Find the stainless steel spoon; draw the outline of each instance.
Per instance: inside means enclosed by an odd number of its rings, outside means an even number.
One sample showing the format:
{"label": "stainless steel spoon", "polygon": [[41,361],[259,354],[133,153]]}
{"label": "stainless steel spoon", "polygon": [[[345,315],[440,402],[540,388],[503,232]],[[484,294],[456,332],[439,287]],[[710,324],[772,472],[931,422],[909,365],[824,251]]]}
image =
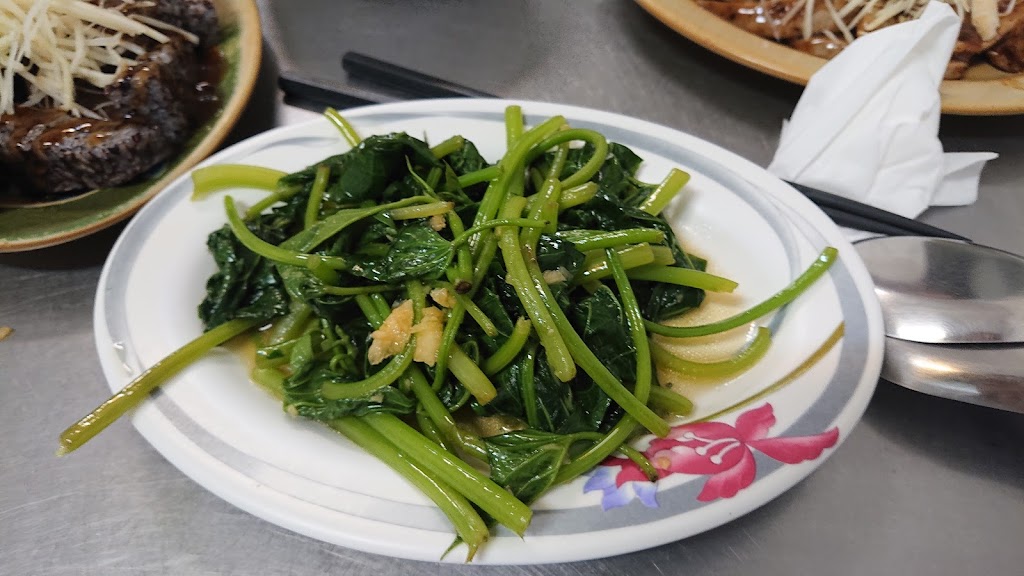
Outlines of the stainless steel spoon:
{"label": "stainless steel spoon", "polygon": [[1024,345],[1019,345],[1024,339],[1024,259],[1011,253],[965,242],[914,236],[894,236],[865,240],[855,244],[876,284],[876,293],[881,301],[887,336],[882,378],[902,386],[927,394],[1024,414]]}
{"label": "stainless steel spoon", "polygon": [[998,249],[953,240],[915,236],[891,236],[858,241],[856,247],[876,285],[875,291],[881,302],[887,336],[913,342],[947,344],[1024,343],[1024,258]]}
{"label": "stainless steel spoon", "polygon": [[886,337],[886,347],[881,376],[886,380],[913,390],[936,396],[1024,414],[1024,346],[976,345],[934,345],[917,343]]}

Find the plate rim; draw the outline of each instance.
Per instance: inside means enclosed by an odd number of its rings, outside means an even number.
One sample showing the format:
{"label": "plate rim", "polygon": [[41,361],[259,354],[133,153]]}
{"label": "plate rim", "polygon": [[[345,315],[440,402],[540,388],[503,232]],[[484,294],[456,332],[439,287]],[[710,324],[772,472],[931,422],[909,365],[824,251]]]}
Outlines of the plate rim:
{"label": "plate rim", "polygon": [[[238,27],[239,33],[238,41],[240,58],[234,90],[207,135],[170,170],[143,189],[141,193],[106,217],[76,227],[16,240],[6,240],[0,236],[0,253],[11,253],[35,250],[59,245],[88,236],[114,225],[132,216],[164,189],[174,183],[179,177],[192,170],[197,164],[216,150],[226,138],[246,107],[256,83],[262,62],[262,35],[258,8],[255,0],[223,0],[230,3],[234,17],[232,23]],[[16,211],[35,209],[28,207],[0,209]],[[91,195],[92,190],[82,196]]]}
{"label": "plate rim", "polygon": [[[712,52],[748,68],[794,84],[806,85],[812,75],[828,61],[753,34],[726,21],[699,6],[694,0],[634,0],[642,9],[677,33]],[[943,80],[940,86],[941,113],[964,116],[994,116],[1024,114],[1024,73],[987,80]],[[722,42],[725,37],[731,42]]]}
{"label": "plate rim", "polygon": [[[786,190],[787,205],[796,204],[802,217],[814,220],[810,225],[831,243],[836,240],[850,257],[844,259],[850,273],[852,284],[863,301],[865,317],[868,323],[867,366],[858,382],[849,384],[854,387],[850,397],[836,413],[833,425],[844,425],[846,431],[829,453],[812,462],[802,465],[806,470],[767,474],[758,480],[765,489],[760,495],[735,500],[732,514],[687,532],[684,536],[617,548],[597,554],[549,558],[538,563],[583,560],[640,550],[704,532],[745,514],[771,501],[805,478],[832,455],[860,420],[877,384],[882,362],[881,309],[870,287],[870,278],[856,253],[832,222],[810,202],[776,178],[768,175],[774,188]],[[146,404],[133,417],[133,424],[152,446],[182,472],[225,501],[265,520],[313,538],[374,553],[418,560],[438,560],[424,557],[422,551],[351,537],[345,544],[327,538],[300,518],[283,518],[245,494],[234,493],[222,486],[215,487],[198,479],[200,463],[187,461],[182,465],[167,452],[171,449],[190,450],[196,448],[187,437],[167,422],[163,414],[157,412],[158,419],[151,418]],[[365,114],[396,112],[428,116],[453,112],[446,106],[468,111],[491,111],[512,103],[521,105],[529,115],[566,111],[599,122],[603,120],[614,121],[640,130],[649,127],[689,142],[698,142],[709,150],[768,174],[763,168],[710,142],[668,127],[618,114],[575,106],[529,101],[452,99],[405,102],[368,106],[349,110],[348,115],[356,120]],[[94,312],[94,332],[96,347],[109,388],[119,388],[123,382],[112,376],[112,371],[122,365],[111,347],[112,341],[105,332],[107,321],[104,298],[111,271],[126,242],[143,219],[136,219],[122,232],[103,267],[97,291]],[[221,157],[234,153],[235,147],[246,145],[256,148],[272,141],[279,133],[293,131],[304,126],[322,123],[324,119],[314,119],[304,123],[281,127],[250,138],[231,147],[204,161],[201,165],[216,163]],[[159,437],[161,426],[170,426],[180,438]],[[212,455],[201,451],[200,457],[222,466]],[[168,193],[178,187],[187,174],[165,189]],[[142,210],[155,210],[160,207],[153,202]],[[172,446],[182,440],[188,445]],[[663,520],[671,521],[678,514]]]}

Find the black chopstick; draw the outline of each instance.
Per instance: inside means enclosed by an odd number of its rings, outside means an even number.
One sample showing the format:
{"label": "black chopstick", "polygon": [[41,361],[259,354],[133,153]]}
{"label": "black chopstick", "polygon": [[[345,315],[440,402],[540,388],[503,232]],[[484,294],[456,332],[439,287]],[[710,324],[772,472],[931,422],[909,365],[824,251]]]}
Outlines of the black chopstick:
{"label": "black chopstick", "polygon": [[378,94],[353,90],[345,92],[312,79],[281,72],[278,78],[278,85],[287,97],[313,104],[341,109],[351,107],[382,103],[383,98]]}
{"label": "black chopstick", "polygon": [[[839,225],[866,231],[890,235],[913,235],[944,238],[970,242],[966,237],[865,204],[800,184],[786,181],[792,186],[817,205]],[[344,70],[354,78],[399,91],[410,98],[426,98],[443,97],[496,98],[497,96],[419,72],[357,52],[349,51],[342,55],[341,64]],[[354,105],[369,103],[362,92],[357,96],[319,85],[311,86],[282,75],[280,79],[281,88],[286,92],[309,100],[335,106]]]}
{"label": "black chopstick", "polygon": [[496,98],[497,96],[419,72],[357,52],[349,51],[342,56],[341,63],[344,70],[354,78],[361,78],[380,85],[398,89],[421,98],[467,97],[472,98]]}
{"label": "black chopstick", "polygon": [[907,218],[872,206],[793,182],[786,182],[817,205],[839,225],[861,230],[891,235],[911,235],[944,238],[970,242],[967,238],[946,230]]}
{"label": "black chopstick", "polygon": [[833,222],[839,226],[863,231],[892,236],[914,236],[919,234],[888,224],[832,208],[818,206]]}

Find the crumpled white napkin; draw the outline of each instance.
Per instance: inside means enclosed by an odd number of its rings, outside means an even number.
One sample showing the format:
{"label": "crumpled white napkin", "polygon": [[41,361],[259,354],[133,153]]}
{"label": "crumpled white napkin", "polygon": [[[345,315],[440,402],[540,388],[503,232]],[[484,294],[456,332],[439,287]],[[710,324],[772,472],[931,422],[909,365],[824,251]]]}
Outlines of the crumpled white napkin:
{"label": "crumpled white napkin", "polygon": [[986,161],[998,157],[993,153],[944,153],[937,135],[940,115],[939,87],[960,28],[960,19],[948,4],[932,0],[919,19],[884,28],[858,38],[820,70],[810,80],[789,122],[784,123],[779,146],[768,170],[779,177],[869,204],[913,219],[930,206],[968,205],[976,200],[980,173]]}

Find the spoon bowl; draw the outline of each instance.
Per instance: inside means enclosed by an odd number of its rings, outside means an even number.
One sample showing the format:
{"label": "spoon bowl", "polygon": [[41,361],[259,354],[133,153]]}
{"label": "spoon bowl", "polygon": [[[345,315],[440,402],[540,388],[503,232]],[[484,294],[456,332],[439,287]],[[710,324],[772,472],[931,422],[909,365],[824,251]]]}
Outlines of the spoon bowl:
{"label": "spoon bowl", "polygon": [[917,236],[891,236],[868,239],[857,243],[856,247],[876,285],[875,291],[881,302],[887,336],[901,340],[932,344],[971,344],[1024,343],[1024,258],[1002,250],[961,241]]}

